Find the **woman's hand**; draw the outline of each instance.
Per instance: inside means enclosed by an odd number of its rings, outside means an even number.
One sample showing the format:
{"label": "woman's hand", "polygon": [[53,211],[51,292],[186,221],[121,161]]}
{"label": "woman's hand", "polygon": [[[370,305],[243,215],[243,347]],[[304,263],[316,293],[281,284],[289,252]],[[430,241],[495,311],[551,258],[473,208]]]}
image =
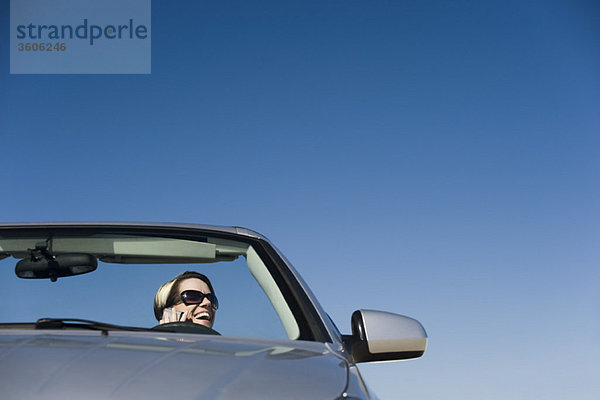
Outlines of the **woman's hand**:
{"label": "woman's hand", "polygon": [[183,322],[187,320],[188,318],[187,314],[183,312],[174,310],[175,309],[169,308],[165,308],[167,309],[164,309],[162,318],[159,322],[159,324],[162,324],[174,322]]}

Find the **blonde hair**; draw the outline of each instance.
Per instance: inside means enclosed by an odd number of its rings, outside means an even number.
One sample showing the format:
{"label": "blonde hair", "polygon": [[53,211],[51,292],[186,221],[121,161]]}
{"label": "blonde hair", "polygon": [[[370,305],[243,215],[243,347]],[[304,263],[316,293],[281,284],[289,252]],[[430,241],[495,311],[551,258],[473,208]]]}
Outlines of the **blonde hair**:
{"label": "blonde hair", "polygon": [[167,300],[174,284],[177,279],[173,279],[163,284],[158,290],[154,298],[154,311],[155,317],[159,322],[162,317],[163,312],[166,306]]}

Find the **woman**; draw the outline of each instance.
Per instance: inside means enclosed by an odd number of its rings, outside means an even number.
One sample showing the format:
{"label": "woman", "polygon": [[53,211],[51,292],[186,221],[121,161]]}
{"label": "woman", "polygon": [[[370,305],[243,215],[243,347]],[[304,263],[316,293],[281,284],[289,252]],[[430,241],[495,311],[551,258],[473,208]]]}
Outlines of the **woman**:
{"label": "woman", "polygon": [[214,323],[216,311],[218,307],[218,301],[209,279],[204,275],[197,272],[190,271],[186,271],[170,281],[162,285],[158,290],[154,299],[154,313],[156,318],[160,324],[188,321],[211,328]]}

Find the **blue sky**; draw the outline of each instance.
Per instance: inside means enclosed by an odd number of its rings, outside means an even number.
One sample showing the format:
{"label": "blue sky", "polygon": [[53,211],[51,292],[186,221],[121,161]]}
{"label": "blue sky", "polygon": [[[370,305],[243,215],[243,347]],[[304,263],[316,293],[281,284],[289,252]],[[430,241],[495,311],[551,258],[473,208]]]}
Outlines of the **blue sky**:
{"label": "blue sky", "polygon": [[0,40],[0,163],[2,221],[93,220],[173,221],[246,226],[267,235],[290,258],[342,330],[348,332],[351,312],[359,308],[384,309],[418,318],[430,334],[430,348],[421,360],[360,366],[368,382],[381,398],[448,399],[597,399],[600,389],[597,379],[600,331],[599,261],[600,83],[600,7],[596,1],[449,1],[152,2],[152,75],[9,75],[9,1],[2,1]]}

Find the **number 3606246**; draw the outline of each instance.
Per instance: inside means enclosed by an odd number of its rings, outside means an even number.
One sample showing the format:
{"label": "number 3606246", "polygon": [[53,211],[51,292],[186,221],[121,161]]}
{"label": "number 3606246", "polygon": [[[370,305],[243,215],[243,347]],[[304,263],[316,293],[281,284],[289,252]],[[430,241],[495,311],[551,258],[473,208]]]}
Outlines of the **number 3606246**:
{"label": "number 3606246", "polygon": [[17,47],[19,51],[44,51],[48,52],[53,51],[66,51],[66,43],[18,43]]}

